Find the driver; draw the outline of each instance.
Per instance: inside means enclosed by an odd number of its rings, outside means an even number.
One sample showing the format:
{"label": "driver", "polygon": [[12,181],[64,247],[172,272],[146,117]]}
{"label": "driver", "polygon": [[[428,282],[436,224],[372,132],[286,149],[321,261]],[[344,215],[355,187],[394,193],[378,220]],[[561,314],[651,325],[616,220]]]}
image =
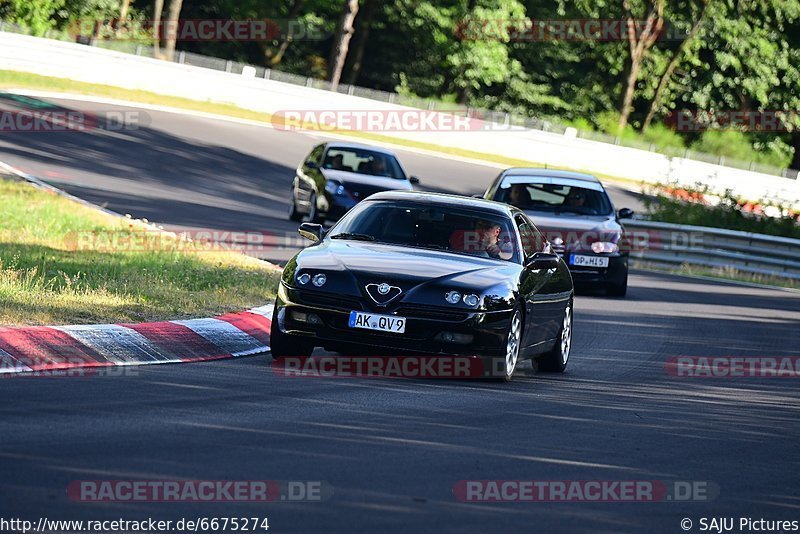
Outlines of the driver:
{"label": "driver", "polygon": [[382,176],[386,176],[386,165],[384,159],[380,157],[376,157],[371,163],[371,170],[373,175]]}
{"label": "driver", "polygon": [[508,193],[509,203],[518,208],[525,209],[531,204],[531,196],[526,185],[524,184],[513,184]]}
{"label": "driver", "polygon": [[478,245],[477,249],[479,253],[487,255],[489,257],[499,259],[504,256],[504,252],[501,248],[499,241],[499,237],[501,230],[500,225],[489,221],[481,220],[476,223],[475,229],[478,239]]}
{"label": "driver", "polygon": [[341,154],[337,154],[332,158],[331,163],[331,168],[335,170],[344,170],[343,159],[343,155]]}
{"label": "driver", "polygon": [[579,208],[584,207],[586,201],[585,194],[579,189],[572,188],[570,191],[565,201],[565,205],[572,208]]}

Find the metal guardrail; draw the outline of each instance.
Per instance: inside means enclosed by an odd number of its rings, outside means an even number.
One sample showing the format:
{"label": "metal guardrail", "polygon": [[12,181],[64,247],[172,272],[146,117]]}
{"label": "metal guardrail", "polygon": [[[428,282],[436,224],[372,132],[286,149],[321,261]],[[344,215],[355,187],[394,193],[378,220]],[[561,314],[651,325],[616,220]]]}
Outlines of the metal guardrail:
{"label": "metal guardrail", "polygon": [[631,241],[631,259],[674,266],[683,264],[712,268],[731,268],[742,272],[800,280],[800,240],[739,231],[634,219],[623,223]]}

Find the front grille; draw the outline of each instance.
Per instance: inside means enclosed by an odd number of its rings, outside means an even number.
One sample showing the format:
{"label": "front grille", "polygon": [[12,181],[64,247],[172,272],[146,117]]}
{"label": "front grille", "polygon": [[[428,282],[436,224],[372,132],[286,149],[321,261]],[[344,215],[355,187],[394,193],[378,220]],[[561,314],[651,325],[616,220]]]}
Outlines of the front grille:
{"label": "front grille", "polygon": [[334,309],[347,311],[364,309],[361,303],[358,299],[345,297],[340,295],[334,295],[314,292],[312,291],[299,291],[295,298],[298,303],[310,306],[319,306]]}
{"label": "front grille", "polygon": [[459,322],[466,320],[470,315],[465,312],[454,310],[439,309],[421,306],[413,306],[407,305],[401,307],[396,310],[396,314],[402,317],[422,319],[428,319],[440,321]]}

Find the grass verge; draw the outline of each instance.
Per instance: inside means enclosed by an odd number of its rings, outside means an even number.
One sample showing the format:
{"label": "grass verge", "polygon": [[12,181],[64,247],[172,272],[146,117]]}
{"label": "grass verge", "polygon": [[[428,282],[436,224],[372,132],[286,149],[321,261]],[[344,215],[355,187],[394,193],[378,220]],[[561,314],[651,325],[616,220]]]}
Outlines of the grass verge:
{"label": "grass verge", "polygon": [[631,267],[637,269],[661,272],[672,274],[694,276],[715,279],[722,281],[731,281],[800,290],[800,280],[765,275],[740,271],[732,267],[714,268],[695,266],[684,264],[675,266],[637,260],[631,261]]}
{"label": "grass verge", "polygon": [[[0,178],[0,197],[4,201],[0,213],[0,325],[134,322],[214,315],[265,304],[273,298],[279,274],[269,265],[234,251],[200,251],[189,247],[169,246],[183,242],[159,232],[147,231],[141,223],[109,215],[20,181]],[[162,246],[150,247],[141,238],[143,234],[160,237],[149,242]],[[108,246],[110,238],[112,243],[133,244],[120,251]]]}
{"label": "grass verge", "polygon": [[[0,70],[0,89],[20,88],[95,96],[163,106],[222,115],[268,123],[272,122],[272,114],[247,110],[236,106],[163,95],[145,91],[125,89],[106,85],[88,83],[66,79],[6,70]],[[331,133],[368,141],[377,141],[412,148],[416,148],[513,167],[546,167],[544,163],[501,156],[495,154],[473,151],[404,139],[367,132],[344,130],[339,130]],[[602,180],[640,186],[642,181],[592,172],[596,176]],[[591,172],[583,169],[574,169],[563,167],[563,169],[584,172]],[[326,131],[319,131],[323,136]]]}

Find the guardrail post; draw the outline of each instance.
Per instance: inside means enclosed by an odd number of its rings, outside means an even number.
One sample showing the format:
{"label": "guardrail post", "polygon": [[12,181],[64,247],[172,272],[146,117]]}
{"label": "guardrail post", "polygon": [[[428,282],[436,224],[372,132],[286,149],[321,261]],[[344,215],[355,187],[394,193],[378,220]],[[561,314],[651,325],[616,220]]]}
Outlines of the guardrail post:
{"label": "guardrail post", "polygon": [[135,55],[137,56],[141,56],[142,50],[142,45],[138,45],[138,43],[135,50]]}
{"label": "guardrail post", "polygon": [[271,69],[267,68],[266,67],[264,74],[264,78],[265,80],[269,80],[271,76]]}
{"label": "guardrail post", "polygon": [[225,68],[225,72],[229,74],[232,70],[232,61],[230,60],[226,60]]}
{"label": "guardrail post", "polygon": [[180,64],[184,64],[185,62],[185,58],[186,54],[185,51],[181,51],[179,52],[178,63]]}
{"label": "guardrail post", "polygon": [[307,77],[305,86],[307,87],[311,87],[312,85],[312,79],[311,77]]}
{"label": "guardrail post", "polygon": [[350,96],[352,96],[354,92],[354,87],[353,85],[349,85],[348,87],[347,94]]}

